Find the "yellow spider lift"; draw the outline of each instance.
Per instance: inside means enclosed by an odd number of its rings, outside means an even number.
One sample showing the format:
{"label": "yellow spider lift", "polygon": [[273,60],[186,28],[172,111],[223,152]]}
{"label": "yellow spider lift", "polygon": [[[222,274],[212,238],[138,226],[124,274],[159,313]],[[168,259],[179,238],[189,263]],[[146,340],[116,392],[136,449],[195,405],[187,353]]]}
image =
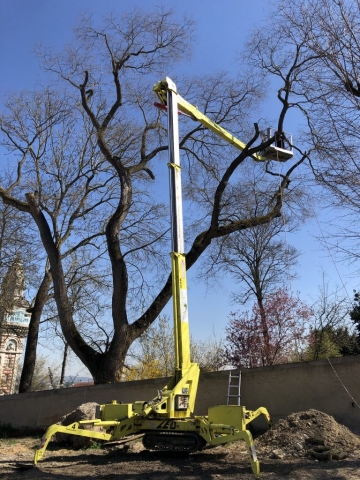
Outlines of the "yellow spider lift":
{"label": "yellow spider lift", "polygon": [[[193,416],[199,377],[199,365],[190,361],[190,347],[185,259],[183,237],[182,197],[178,123],[178,109],[198,121],[241,150],[246,146],[179,96],[174,83],[168,78],[155,85],[154,90],[164,107],[168,110],[169,166],[171,214],[172,249],[171,257],[172,271],[175,357],[175,373],[170,381],[152,401],[137,401],[127,404],[118,403],[115,399],[110,403],[99,406],[96,419],[80,421],[67,426],[53,425],[48,428],[35,453],[34,464],[42,459],[51,437],[58,432],[108,441],[131,438],[136,434],[143,434],[143,445],[150,450],[181,452],[194,452],[201,449],[206,445],[214,446],[240,440],[245,441],[248,448],[252,470],[255,476],[259,477],[260,469],[251,434],[247,427],[249,423],[262,414],[270,424],[270,417],[266,408],[261,407],[254,411],[247,410],[245,406],[231,405],[219,405],[209,408],[207,416]],[[86,426],[103,427],[107,433],[82,429]],[[268,156],[254,155],[256,161],[268,160]],[[287,158],[291,158],[293,152],[287,151]]]}

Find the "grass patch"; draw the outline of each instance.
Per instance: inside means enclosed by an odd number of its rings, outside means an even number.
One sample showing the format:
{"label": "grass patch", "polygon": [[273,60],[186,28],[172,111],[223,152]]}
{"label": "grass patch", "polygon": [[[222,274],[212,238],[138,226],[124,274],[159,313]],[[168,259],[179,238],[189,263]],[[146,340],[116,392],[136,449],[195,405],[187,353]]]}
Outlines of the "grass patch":
{"label": "grass patch", "polygon": [[101,448],[103,447],[104,443],[103,441],[91,440],[91,442],[88,446],[83,448],[82,450],[102,449]]}
{"label": "grass patch", "polygon": [[19,440],[18,440],[14,438],[2,438],[1,437],[0,442],[6,445],[13,445],[17,443],[18,443]]}

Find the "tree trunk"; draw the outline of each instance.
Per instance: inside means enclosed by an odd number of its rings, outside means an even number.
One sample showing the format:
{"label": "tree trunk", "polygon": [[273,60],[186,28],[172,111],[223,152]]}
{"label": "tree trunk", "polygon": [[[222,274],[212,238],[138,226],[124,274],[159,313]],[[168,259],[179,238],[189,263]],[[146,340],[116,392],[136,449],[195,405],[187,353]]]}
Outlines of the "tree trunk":
{"label": "tree trunk", "polygon": [[65,372],[67,360],[69,346],[67,342],[65,340],[63,358],[61,372],[59,384],[60,388],[63,388],[64,386],[64,382]]}
{"label": "tree trunk", "polygon": [[31,386],[36,360],[36,350],[37,348],[40,320],[43,309],[48,299],[48,293],[52,280],[50,272],[46,271],[36,296],[34,306],[31,312],[31,316],[25,351],[24,361],[19,388],[19,393],[25,393],[31,391]]}
{"label": "tree trunk", "polygon": [[264,366],[267,365],[272,364],[272,360],[270,357],[270,339],[269,335],[267,319],[266,318],[266,314],[263,303],[263,291],[260,279],[261,278],[258,266],[256,266],[254,274],[254,281],[256,292],[256,296],[260,314],[261,328],[265,346],[264,351],[262,355],[262,361]]}
{"label": "tree trunk", "polygon": [[93,377],[95,384],[100,384],[115,383],[120,381],[127,353],[131,345],[138,335],[132,330],[131,326],[123,325],[121,329],[114,337],[109,349],[106,353],[98,354],[88,367]]}
{"label": "tree trunk", "polygon": [[62,266],[62,261],[59,247],[55,243],[48,223],[35,198],[31,193],[25,194],[29,204],[31,214],[38,227],[42,242],[48,256],[52,274],[54,289],[54,294],[59,318],[62,331],[69,345],[86,367],[93,373],[94,368],[96,370],[103,354],[97,352],[88,345],[87,345],[77,329],[73,319],[72,307],[68,299],[66,282]]}
{"label": "tree trunk", "polygon": [[263,359],[262,358],[263,364],[264,366],[273,364],[273,361],[271,357],[270,346],[270,340],[267,321],[266,317],[266,313],[264,309],[262,300],[258,302],[260,313],[261,325],[265,348],[264,349],[264,354],[262,355]]}

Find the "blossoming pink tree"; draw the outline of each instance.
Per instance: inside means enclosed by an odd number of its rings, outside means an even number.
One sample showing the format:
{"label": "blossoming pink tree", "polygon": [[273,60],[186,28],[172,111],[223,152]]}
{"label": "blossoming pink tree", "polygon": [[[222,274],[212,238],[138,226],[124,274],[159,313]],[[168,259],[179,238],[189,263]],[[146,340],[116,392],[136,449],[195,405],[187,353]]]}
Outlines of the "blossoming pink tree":
{"label": "blossoming pink tree", "polygon": [[301,301],[298,295],[294,295],[286,289],[281,289],[265,298],[263,310],[255,303],[250,314],[248,311],[231,313],[229,323],[226,329],[226,335],[225,358],[230,364],[237,367],[256,367],[289,362],[300,358],[306,342],[306,328],[313,314],[311,308]]}

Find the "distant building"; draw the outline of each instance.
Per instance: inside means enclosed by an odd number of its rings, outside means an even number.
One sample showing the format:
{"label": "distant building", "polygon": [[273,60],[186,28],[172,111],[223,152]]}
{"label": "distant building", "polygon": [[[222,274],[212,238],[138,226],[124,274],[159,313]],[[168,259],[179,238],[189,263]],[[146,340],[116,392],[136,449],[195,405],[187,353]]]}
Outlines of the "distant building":
{"label": "distant building", "polygon": [[24,296],[25,286],[25,279],[24,272],[20,258],[17,257],[5,276],[1,285],[0,302],[0,395],[5,395],[15,393],[15,385],[19,359],[23,350],[24,341],[28,333],[28,329],[30,320],[30,315],[26,310],[31,306]]}
{"label": "distant building", "polygon": [[87,381],[89,382],[84,381],[80,381],[80,382],[75,383],[70,386],[73,387],[79,387],[92,386],[94,385],[94,381]]}

